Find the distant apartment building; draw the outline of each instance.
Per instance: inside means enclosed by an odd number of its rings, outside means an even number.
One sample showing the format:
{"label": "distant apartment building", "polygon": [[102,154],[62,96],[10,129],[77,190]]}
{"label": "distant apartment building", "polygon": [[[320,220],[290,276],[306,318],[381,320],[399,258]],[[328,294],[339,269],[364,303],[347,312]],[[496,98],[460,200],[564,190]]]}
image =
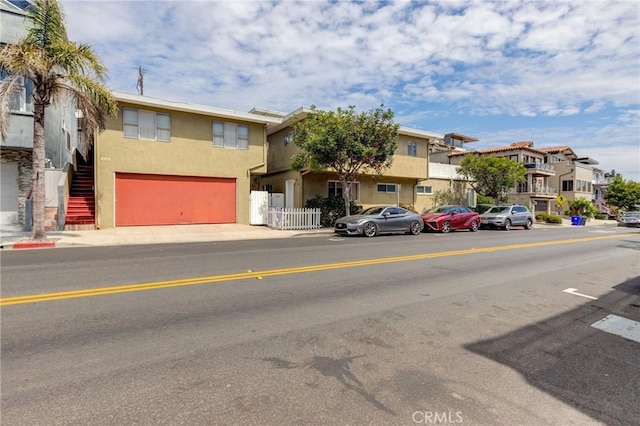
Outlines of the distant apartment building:
{"label": "distant apartment building", "polygon": [[[505,146],[473,151],[475,155],[489,155],[503,157],[522,163],[527,170],[526,181],[511,189],[508,194],[509,202],[526,205],[533,211],[551,213],[554,206],[553,201],[558,194],[555,178],[557,172],[552,164],[545,164],[545,152],[534,148],[534,143],[530,141],[521,141]],[[438,155],[438,159],[452,164],[459,165],[467,151],[453,151]]]}

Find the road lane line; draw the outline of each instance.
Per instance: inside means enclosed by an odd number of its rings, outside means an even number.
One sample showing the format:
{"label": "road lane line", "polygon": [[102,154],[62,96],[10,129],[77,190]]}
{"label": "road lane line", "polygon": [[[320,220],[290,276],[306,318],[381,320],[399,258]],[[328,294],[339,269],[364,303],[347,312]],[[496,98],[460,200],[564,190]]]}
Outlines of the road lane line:
{"label": "road lane line", "polygon": [[578,293],[576,288],[568,288],[562,291],[564,292],[578,296],[594,300],[596,300],[599,298],[580,293]]}
{"label": "road lane line", "polygon": [[479,248],[393,257],[344,262],[259,271],[249,271],[240,273],[164,281],[75,290],[59,292],[35,294],[0,298],[0,306],[7,306],[98,296],[167,288],[252,279],[262,279],[267,277],[320,271],[399,262],[422,260],[437,258],[472,254],[489,253],[500,251],[577,243],[610,239],[638,235],[636,234],[617,234],[613,235],[541,242]]}

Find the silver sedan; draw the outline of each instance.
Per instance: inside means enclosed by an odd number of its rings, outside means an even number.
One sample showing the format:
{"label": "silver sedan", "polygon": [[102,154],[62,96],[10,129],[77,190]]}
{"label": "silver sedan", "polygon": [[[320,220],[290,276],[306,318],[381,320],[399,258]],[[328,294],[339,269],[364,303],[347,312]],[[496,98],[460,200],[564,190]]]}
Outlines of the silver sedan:
{"label": "silver sedan", "polygon": [[406,233],[416,235],[420,234],[424,226],[422,218],[419,214],[410,211],[400,207],[392,206],[379,206],[367,209],[360,214],[344,217],[337,220],[334,226],[335,233],[345,235],[363,235],[369,237],[384,233]]}

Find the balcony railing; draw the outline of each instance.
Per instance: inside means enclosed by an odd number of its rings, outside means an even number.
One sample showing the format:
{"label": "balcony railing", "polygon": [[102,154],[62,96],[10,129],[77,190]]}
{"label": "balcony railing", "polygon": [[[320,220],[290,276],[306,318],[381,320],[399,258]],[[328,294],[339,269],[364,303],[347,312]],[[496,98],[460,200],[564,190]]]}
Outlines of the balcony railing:
{"label": "balcony railing", "polygon": [[554,166],[550,164],[542,163],[530,162],[532,163],[525,163],[524,166],[525,168],[530,169],[545,170],[543,171],[555,172],[555,170]]}
{"label": "balcony railing", "polygon": [[528,193],[545,194],[549,194],[553,195],[557,194],[556,188],[545,186],[521,184],[519,184],[517,190],[518,193]]}

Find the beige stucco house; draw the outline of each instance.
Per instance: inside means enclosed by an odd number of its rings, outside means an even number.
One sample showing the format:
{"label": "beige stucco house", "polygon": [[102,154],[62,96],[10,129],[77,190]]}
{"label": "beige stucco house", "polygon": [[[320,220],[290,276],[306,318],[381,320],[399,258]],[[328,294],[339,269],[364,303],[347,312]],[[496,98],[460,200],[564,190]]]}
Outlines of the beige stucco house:
{"label": "beige stucco house", "polygon": [[[394,155],[392,165],[381,175],[363,173],[357,181],[351,183],[351,199],[364,207],[386,204],[403,204],[412,205],[418,212],[433,206],[431,196],[436,188],[451,186],[451,179],[448,174],[446,179],[430,179],[429,150],[433,141],[443,142],[446,135],[400,126],[398,134],[398,146]],[[255,109],[251,112],[281,117],[282,122],[267,125],[268,152],[267,159],[267,173],[261,176],[261,189],[285,194],[285,207],[304,207],[306,201],[319,196],[341,195],[343,190],[336,174],[330,170],[320,173],[313,173],[305,170],[298,172],[290,168],[290,161],[299,149],[292,141],[292,128],[295,123],[304,119],[310,110],[304,107],[287,114]]]}
{"label": "beige stucco house", "polygon": [[280,123],[281,119],[268,116],[164,100],[151,97],[115,92],[119,110],[116,118],[108,120],[105,131],[98,135],[94,145],[93,158],[95,169],[95,223],[97,228],[109,228],[123,226],[210,223],[249,223],[249,192],[259,176],[267,172],[267,125]]}
{"label": "beige stucco house", "polygon": [[[557,146],[539,149],[546,154],[546,162],[552,165],[556,171],[556,175],[554,178],[554,184],[560,194],[562,194],[569,203],[578,198],[583,198],[595,202],[595,198],[594,183],[601,183],[600,175],[602,171],[594,167],[599,162],[589,157],[580,157],[568,146]],[[607,206],[602,203],[601,204],[602,210]]]}

